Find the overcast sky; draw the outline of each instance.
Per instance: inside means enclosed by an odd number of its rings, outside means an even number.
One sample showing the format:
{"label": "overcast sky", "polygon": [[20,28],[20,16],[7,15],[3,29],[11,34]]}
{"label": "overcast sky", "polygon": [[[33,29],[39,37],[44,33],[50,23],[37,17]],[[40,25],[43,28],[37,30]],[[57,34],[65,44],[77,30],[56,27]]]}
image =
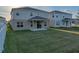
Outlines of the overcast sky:
{"label": "overcast sky", "polygon": [[[72,10],[76,11],[79,10],[79,6],[41,6],[43,7],[39,6],[32,6],[32,7],[44,10],[48,11],[57,10]],[[8,21],[9,19],[10,21],[10,12],[12,8],[21,7],[19,6],[0,6],[0,16],[6,17]]]}

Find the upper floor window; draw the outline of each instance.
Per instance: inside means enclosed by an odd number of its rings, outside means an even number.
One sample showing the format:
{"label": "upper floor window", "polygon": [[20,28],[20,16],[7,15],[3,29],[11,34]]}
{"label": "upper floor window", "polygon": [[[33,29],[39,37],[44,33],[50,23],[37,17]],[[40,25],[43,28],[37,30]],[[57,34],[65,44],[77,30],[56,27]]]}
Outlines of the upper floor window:
{"label": "upper floor window", "polygon": [[39,17],[39,12],[38,15]]}
{"label": "upper floor window", "polygon": [[33,13],[31,13],[30,16],[33,16]]}
{"label": "upper floor window", "polygon": [[52,17],[54,18],[54,14]]}
{"label": "upper floor window", "polygon": [[19,13],[16,13],[17,16],[19,16]]}
{"label": "upper floor window", "polygon": [[58,16],[55,17],[58,18]]}

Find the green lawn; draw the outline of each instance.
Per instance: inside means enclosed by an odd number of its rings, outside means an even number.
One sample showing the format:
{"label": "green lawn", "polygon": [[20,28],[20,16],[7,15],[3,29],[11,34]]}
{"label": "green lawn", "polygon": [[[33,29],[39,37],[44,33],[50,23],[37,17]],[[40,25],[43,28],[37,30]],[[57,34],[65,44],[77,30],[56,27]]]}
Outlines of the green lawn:
{"label": "green lawn", "polygon": [[[42,52],[46,53],[50,52],[48,53],[52,52],[50,53],[55,52],[53,53],[58,52],[79,52],[79,34],[68,32],[60,31],[58,31],[63,29],[61,28],[59,28],[58,30],[54,30],[58,28],[50,28],[50,29],[46,31],[42,31],[34,32],[25,30],[27,31],[12,31],[10,27],[8,26],[6,38],[5,43],[4,49],[5,47],[4,52],[7,52],[12,53],[19,52],[23,53],[24,52],[29,53],[33,52],[34,53],[41,53]],[[71,30],[65,29],[68,31],[76,31],[78,32],[79,30],[78,31],[79,28],[74,28],[74,30],[73,29],[72,27]]]}

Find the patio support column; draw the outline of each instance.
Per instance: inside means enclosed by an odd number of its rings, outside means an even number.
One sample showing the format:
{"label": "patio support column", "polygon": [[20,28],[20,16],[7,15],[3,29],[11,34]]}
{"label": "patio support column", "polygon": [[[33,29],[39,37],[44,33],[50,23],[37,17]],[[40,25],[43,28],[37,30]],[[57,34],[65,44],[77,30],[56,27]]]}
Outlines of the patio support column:
{"label": "patio support column", "polygon": [[35,27],[34,20],[33,22],[32,20],[33,24],[33,30]]}

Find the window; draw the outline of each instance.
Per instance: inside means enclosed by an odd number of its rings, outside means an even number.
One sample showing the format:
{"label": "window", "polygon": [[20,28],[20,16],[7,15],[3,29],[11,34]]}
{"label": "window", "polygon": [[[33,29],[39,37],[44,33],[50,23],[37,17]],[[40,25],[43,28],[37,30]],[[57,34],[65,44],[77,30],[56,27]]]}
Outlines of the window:
{"label": "window", "polygon": [[38,15],[39,17],[39,12]]}
{"label": "window", "polygon": [[31,23],[31,28],[33,26]]}
{"label": "window", "polygon": [[16,23],[19,24],[19,22]]}
{"label": "window", "polygon": [[20,27],[18,24],[17,27]]}
{"label": "window", "polygon": [[23,24],[20,26],[23,27]]}
{"label": "window", "polygon": [[23,27],[23,22],[17,22],[17,27]]}
{"label": "window", "polygon": [[19,13],[16,13],[17,16],[19,16]]}
{"label": "window", "polygon": [[60,25],[60,22],[58,21],[57,20],[56,25]]}
{"label": "window", "polygon": [[55,17],[58,18],[58,16]]}
{"label": "window", "polygon": [[22,21],[20,25],[21,25],[22,28],[23,26],[23,22]]}
{"label": "window", "polygon": [[54,14],[52,17],[54,18]]}
{"label": "window", "polygon": [[64,16],[63,17],[64,19]]}
{"label": "window", "polygon": [[44,26],[47,26],[47,23],[45,21]]}
{"label": "window", "polygon": [[33,13],[31,13],[30,16],[33,16]]}
{"label": "window", "polygon": [[62,21],[63,25],[65,24],[64,20],[63,23]]}
{"label": "window", "polygon": [[72,21],[72,23],[75,23],[75,21]]}
{"label": "window", "polygon": [[79,11],[77,14],[79,15]]}
{"label": "window", "polygon": [[32,21],[30,22],[31,24],[31,28],[33,26]]}

